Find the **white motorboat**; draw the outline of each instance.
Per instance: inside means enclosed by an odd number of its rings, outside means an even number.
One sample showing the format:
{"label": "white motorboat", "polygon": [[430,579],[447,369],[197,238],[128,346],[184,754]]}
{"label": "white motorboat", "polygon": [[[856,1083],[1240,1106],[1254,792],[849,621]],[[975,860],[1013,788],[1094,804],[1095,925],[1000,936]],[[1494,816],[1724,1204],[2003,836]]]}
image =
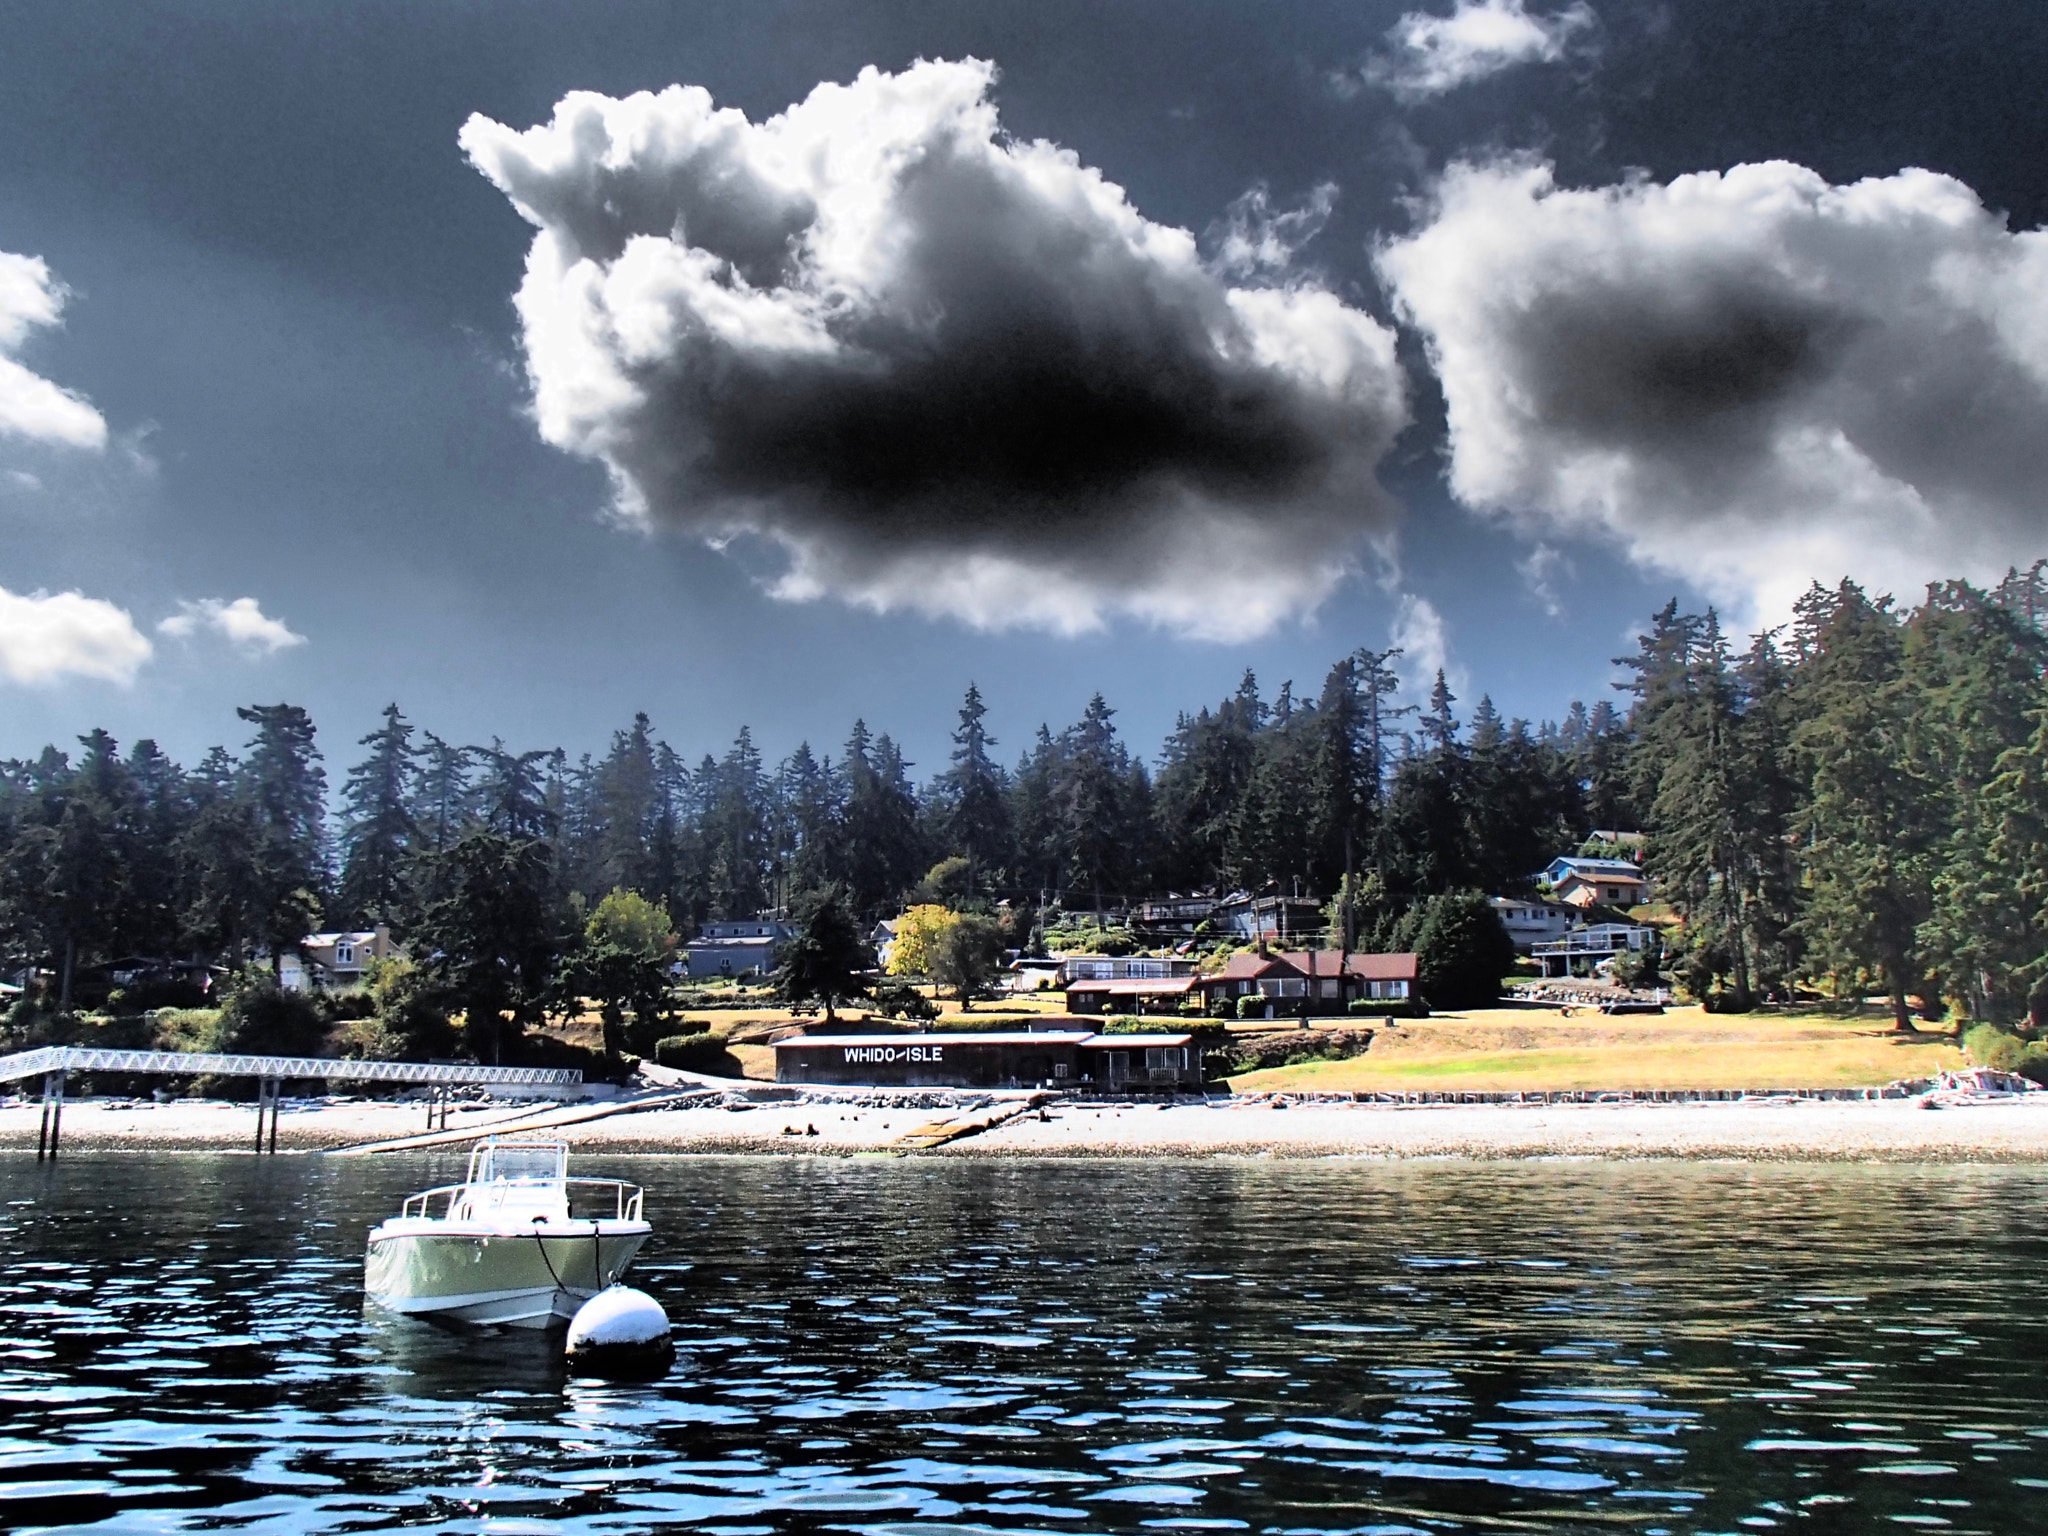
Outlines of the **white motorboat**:
{"label": "white motorboat", "polygon": [[620,1278],[652,1231],[642,1216],[643,1191],[616,1180],[568,1179],[566,1142],[490,1137],[473,1147],[464,1183],[427,1190],[405,1200],[400,1216],[386,1220],[369,1234],[364,1282],[370,1301],[397,1314],[437,1316],[474,1324],[538,1328],[572,1317],[582,1303]]}

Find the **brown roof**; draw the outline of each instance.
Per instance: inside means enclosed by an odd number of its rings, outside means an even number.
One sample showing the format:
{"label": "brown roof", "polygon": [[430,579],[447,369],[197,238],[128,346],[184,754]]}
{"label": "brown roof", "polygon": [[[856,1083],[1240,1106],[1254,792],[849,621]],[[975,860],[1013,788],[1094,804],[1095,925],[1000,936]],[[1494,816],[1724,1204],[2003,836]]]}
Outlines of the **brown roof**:
{"label": "brown roof", "polygon": [[1306,974],[1281,956],[1245,950],[1231,956],[1222,972],[1198,979],[1203,982],[1229,981],[1257,979],[1277,972],[1292,975]]}
{"label": "brown roof", "polygon": [[1282,958],[1304,975],[1334,978],[1347,971],[1352,975],[1368,980],[1416,979],[1417,973],[1417,956],[1411,952],[1372,954],[1326,950],[1286,952]]}
{"label": "brown roof", "polygon": [[1382,954],[1348,953],[1328,949],[1261,954],[1251,950],[1233,955],[1222,972],[1196,979],[1197,985],[1266,978],[1273,975],[1334,978],[1346,972],[1364,980],[1414,980],[1417,976],[1417,957],[1411,952]]}

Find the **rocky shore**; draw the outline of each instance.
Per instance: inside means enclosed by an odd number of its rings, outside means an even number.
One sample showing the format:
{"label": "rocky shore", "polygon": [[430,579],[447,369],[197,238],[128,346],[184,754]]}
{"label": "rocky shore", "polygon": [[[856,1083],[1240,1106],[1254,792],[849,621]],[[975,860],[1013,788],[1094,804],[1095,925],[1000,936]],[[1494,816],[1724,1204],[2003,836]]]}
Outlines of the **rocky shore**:
{"label": "rocky shore", "polygon": [[[1090,1104],[1021,1095],[945,1093],[802,1095],[768,1089],[733,1091],[678,1084],[670,1091],[622,1103],[543,1108],[500,1102],[458,1107],[444,1136],[424,1145],[425,1110],[405,1101],[286,1100],[279,1124],[278,1148],[289,1153],[455,1148],[493,1130],[543,1129],[588,1150],[641,1154],[886,1154],[987,1157],[1644,1158],[1792,1161],[2048,1162],[2048,1093],[1934,1108],[1921,1099],[1836,1100],[1766,1097],[1711,1103],[1604,1102],[1387,1104],[1305,1102],[1282,1096],[1155,1104]],[[254,1106],[219,1102],[73,1099],[63,1109],[63,1150],[244,1151],[254,1147]],[[33,1100],[0,1100],[0,1153],[33,1156],[40,1109]]]}

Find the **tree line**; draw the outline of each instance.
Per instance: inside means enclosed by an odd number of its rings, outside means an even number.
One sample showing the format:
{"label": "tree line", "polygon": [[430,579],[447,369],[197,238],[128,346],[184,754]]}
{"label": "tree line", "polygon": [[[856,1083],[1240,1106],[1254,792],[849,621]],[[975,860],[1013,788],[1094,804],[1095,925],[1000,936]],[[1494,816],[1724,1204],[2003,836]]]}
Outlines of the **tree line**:
{"label": "tree line", "polygon": [[705,921],[798,907],[829,889],[863,922],[914,899],[1003,911],[1014,943],[1049,909],[1101,911],[1165,891],[1260,889],[1356,897],[1340,906],[1361,944],[1433,894],[1527,892],[1540,866],[1600,828],[1646,832],[1645,862],[1678,919],[1666,958],[1694,994],[1736,1007],[1822,980],[1887,993],[1904,1023],[1910,998],[1960,1001],[1975,1017],[2012,1018],[2039,1004],[2048,967],[2048,697],[2043,694],[2043,573],[2040,566],[1989,591],[1945,582],[1909,610],[1845,584],[1808,593],[1793,624],[1736,650],[1713,614],[1657,613],[1614,702],[1574,703],[1559,721],[1505,720],[1483,696],[1465,717],[1440,673],[1426,697],[1403,703],[1392,651],[1360,650],[1335,661],[1312,697],[1284,683],[1270,698],[1248,672],[1233,694],[1180,718],[1152,761],[1130,750],[1100,694],[1062,731],[1042,725],[1007,763],[970,685],[945,763],[921,783],[896,743],[857,720],[836,752],[799,748],[771,765],[743,728],[726,752],[687,762],[639,715],[598,756],[451,744],[388,707],[332,796],[313,721],[289,703],[240,709],[246,744],[182,769],[147,740],[123,750],[105,731],[0,767],[0,965],[47,970],[59,1005],[125,959],[167,956],[238,967],[318,929],[388,927],[415,955],[436,957],[444,987],[475,1012],[535,1019],[611,893],[633,893],[685,938]]}

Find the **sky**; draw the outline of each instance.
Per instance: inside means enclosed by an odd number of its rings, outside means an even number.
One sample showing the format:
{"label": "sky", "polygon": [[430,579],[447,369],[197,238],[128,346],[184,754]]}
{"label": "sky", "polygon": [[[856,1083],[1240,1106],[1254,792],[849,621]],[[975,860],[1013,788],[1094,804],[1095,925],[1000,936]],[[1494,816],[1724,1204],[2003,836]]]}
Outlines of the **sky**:
{"label": "sky", "polygon": [[934,771],[970,680],[1006,756],[1103,693],[1140,751],[1250,670],[1311,695],[1339,656],[1398,644],[1416,687],[1441,665],[1464,700],[1539,720],[1606,692],[1646,616],[1669,598],[1747,629],[1781,622],[1805,584],[1851,576],[1910,602],[1927,580],[1995,576],[2048,554],[2048,14],[2039,5],[1475,0],[1374,4],[773,3],[125,4],[11,7],[0,65],[0,757],[101,727],[191,760],[243,735],[237,704],[304,703],[338,768],[390,700],[444,739],[596,752],[641,709],[685,756],[721,751],[743,724],[770,755],[841,743],[858,715]]}

